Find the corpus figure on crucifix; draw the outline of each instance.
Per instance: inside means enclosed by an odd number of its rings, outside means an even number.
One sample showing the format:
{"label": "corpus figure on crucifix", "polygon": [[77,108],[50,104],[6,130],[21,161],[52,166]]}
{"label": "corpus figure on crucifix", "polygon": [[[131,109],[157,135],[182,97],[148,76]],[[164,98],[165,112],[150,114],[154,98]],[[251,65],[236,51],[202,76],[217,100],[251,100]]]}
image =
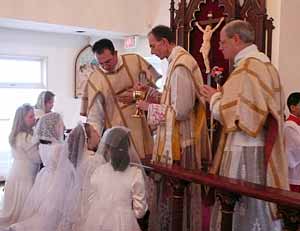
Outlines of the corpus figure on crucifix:
{"label": "corpus figure on crucifix", "polygon": [[206,25],[205,29],[204,30],[198,22],[195,23],[199,30],[203,32],[203,41],[200,49],[200,53],[202,53],[203,58],[206,70],[206,73],[210,73],[210,67],[209,54],[211,46],[211,43],[210,43],[212,35],[218,28],[224,20],[224,17],[222,17],[216,26],[213,29],[212,26],[210,24]]}

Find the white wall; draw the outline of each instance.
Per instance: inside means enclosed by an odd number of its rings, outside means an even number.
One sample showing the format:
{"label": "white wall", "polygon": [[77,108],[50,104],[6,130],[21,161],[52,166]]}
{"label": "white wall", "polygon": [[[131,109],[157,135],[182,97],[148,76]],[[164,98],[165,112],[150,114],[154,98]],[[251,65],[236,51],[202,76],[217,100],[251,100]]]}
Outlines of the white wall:
{"label": "white wall", "polygon": [[300,48],[299,44],[300,38],[300,28],[298,24],[300,17],[299,13],[300,5],[300,0],[283,0],[281,8],[280,32],[279,45],[279,73],[280,73],[286,96],[287,97],[292,92],[296,91],[300,92],[300,76],[299,72],[300,62]]}
{"label": "white wall", "polygon": [[[80,100],[74,98],[74,67],[75,59],[80,49],[89,43],[91,44],[104,37],[94,37],[90,38],[85,36],[68,35],[51,33],[39,32],[0,28],[0,54],[5,54],[31,56],[40,56],[47,57],[47,88],[56,94],[54,110],[62,114],[67,127],[70,128],[76,125],[76,124],[80,119],[79,113],[80,107]],[[146,37],[139,37],[137,40],[137,46],[135,49],[125,50],[123,47],[123,39],[114,39],[113,41],[116,48],[120,54],[125,53],[138,53],[143,56],[151,56],[150,51]],[[21,104],[26,102],[20,102]]]}
{"label": "white wall", "polygon": [[280,30],[281,12],[281,8],[282,0],[268,0],[266,1],[267,11],[268,17],[274,19],[273,24],[274,22],[275,29],[273,30],[272,49],[272,62],[278,69],[279,65],[279,48],[280,34]]}
{"label": "white wall", "polygon": [[[60,0],[48,1],[29,0],[25,1],[9,0],[1,0],[0,17],[34,20],[55,23],[64,22],[62,23],[77,26],[97,27],[99,29],[107,29],[117,31],[142,31],[145,35],[154,25],[161,24],[169,25],[169,0],[127,0],[121,1],[113,0],[109,1],[99,0],[88,0],[84,2],[84,8],[82,7],[83,1]],[[76,122],[79,111],[79,100],[73,99],[74,69],[74,60],[79,50],[88,43],[92,43],[101,37],[91,38],[73,35],[65,35],[16,30],[0,29],[0,53],[10,53],[24,55],[36,55],[48,57],[48,77],[49,81],[48,88],[57,93],[57,101],[56,110],[63,113],[66,119],[68,128]],[[268,15],[274,19],[275,28],[273,36],[273,43],[272,62],[279,70],[286,95],[293,91],[300,91],[300,79],[297,75],[300,64],[299,53],[300,55],[300,47],[298,44],[300,40],[300,30],[297,24],[299,18],[300,0],[267,0],[267,7]],[[148,44],[146,37],[139,37],[137,41],[137,48],[124,51],[122,40],[115,41],[116,47],[120,53],[137,52],[144,56],[150,56]]]}
{"label": "white wall", "polygon": [[136,47],[134,48],[128,49],[124,49],[124,46],[119,48],[119,52],[122,53],[137,53],[144,57],[152,56],[151,55],[148,40],[146,36],[140,36],[136,38]]}
{"label": "white wall", "polygon": [[170,25],[170,10],[169,12],[170,4],[170,0],[151,0],[151,2],[152,4],[150,9],[154,9],[152,11],[152,19],[150,27],[151,28],[159,24],[165,25],[168,26]]}
{"label": "white wall", "polygon": [[[44,1],[38,0],[1,0],[0,14],[0,18],[6,18],[48,23],[53,24],[91,28],[100,30],[115,31],[131,34],[144,34],[149,30],[148,26],[151,25],[153,14],[158,9],[153,8],[152,0],[85,0],[48,0]],[[169,0],[160,0],[164,2]]]}
{"label": "white wall", "polygon": [[78,36],[64,35],[17,30],[1,29],[0,27],[0,53],[5,54],[35,56],[42,56],[47,57],[48,66],[47,79],[48,79],[47,83],[48,89],[52,91],[56,94],[56,98],[54,110],[58,112],[62,113],[67,127],[70,127],[76,124],[79,119],[79,100],[73,98],[74,93],[74,60],[79,50],[87,44],[87,38]]}

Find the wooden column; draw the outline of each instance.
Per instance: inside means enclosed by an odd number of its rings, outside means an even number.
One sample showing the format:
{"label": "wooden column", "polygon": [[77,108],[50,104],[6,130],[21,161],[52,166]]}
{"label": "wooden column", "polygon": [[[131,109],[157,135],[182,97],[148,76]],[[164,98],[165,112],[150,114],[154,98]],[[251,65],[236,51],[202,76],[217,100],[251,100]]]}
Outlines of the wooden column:
{"label": "wooden column", "polygon": [[232,223],[233,215],[235,204],[239,197],[239,195],[231,192],[222,191],[218,191],[216,195],[216,196],[220,202],[221,206],[222,217],[221,226],[221,231],[232,231]]}
{"label": "wooden column", "polygon": [[[186,26],[185,13],[186,15],[186,0],[181,0],[179,4],[179,8],[176,14],[176,20],[177,18],[176,27],[176,44],[183,47],[183,48],[187,48],[187,41],[186,36],[187,38],[185,26]],[[177,16],[180,15],[180,17]]]}
{"label": "wooden column", "polygon": [[288,206],[279,205],[278,208],[278,210],[284,222],[284,227],[283,231],[300,231],[300,210],[298,209],[294,209]]}
{"label": "wooden column", "polygon": [[267,56],[271,59],[272,57],[272,33],[274,28],[275,30],[274,24],[273,26],[273,21],[275,21],[271,18],[266,20],[266,31],[267,35],[266,33],[267,38],[266,51]]}
{"label": "wooden column", "polygon": [[182,231],[183,225],[183,211],[184,195],[185,187],[187,186],[187,182],[174,178],[168,178],[168,181],[170,185],[171,185],[173,189],[172,202],[172,210],[171,229],[169,230],[176,231]]}
{"label": "wooden column", "polygon": [[175,32],[176,28],[175,21],[175,4],[174,0],[171,0],[170,3],[170,10],[169,8],[170,14],[170,27],[173,32]]}

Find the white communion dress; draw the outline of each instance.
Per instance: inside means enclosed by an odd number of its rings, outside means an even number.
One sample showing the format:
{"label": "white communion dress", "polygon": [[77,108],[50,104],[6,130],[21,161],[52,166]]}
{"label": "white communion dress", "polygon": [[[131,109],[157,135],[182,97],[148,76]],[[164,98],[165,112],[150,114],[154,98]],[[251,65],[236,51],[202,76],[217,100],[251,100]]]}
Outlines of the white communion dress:
{"label": "white communion dress", "polygon": [[139,231],[140,229],[137,222],[137,218],[143,217],[148,208],[146,200],[145,184],[142,172],[138,167],[128,167],[124,172],[116,171],[114,170],[110,162],[109,162],[97,168],[91,178],[91,184],[95,192],[88,215],[87,220],[84,226],[83,230],[96,231]]}
{"label": "white communion dress", "polygon": [[24,132],[20,132],[16,137],[16,144],[12,149],[13,163],[6,181],[5,188],[4,196],[3,207],[0,211],[0,227],[6,227],[14,223],[18,220],[26,199],[33,185],[40,166],[41,160],[38,151],[38,145],[32,142],[32,135],[28,134]]}

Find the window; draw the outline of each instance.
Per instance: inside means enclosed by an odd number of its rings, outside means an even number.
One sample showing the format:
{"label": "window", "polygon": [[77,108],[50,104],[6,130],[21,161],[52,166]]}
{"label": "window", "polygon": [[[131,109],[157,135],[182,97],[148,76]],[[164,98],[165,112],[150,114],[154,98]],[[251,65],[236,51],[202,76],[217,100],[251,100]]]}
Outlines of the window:
{"label": "window", "polygon": [[22,104],[27,103],[34,105],[40,92],[46,88],[46,69],[47,59],[43,57],[32,57],[16,56],[0,55],[0,132],[0,180],[6,177],[12,162],[11,151],[8,141],[8,137],[10,132],[16,109]]}
{"label": "window", "polygon": [[168,65],[167,61],[165,60],[161,60],[157,57],[155,56],[151,56],[149,57],[144,57],[146,61],[148,61],[162,76],[163,77],[158,80],[157,80],[156,84],[160,91],[162,91],[164,83],[166,77],[166,73]]}
{"label": "window", "polygon": [[46,82],[46,58],[40,57],[30,57],[14,56],[0,55],[0,87],[3,88],[45,88]]}

